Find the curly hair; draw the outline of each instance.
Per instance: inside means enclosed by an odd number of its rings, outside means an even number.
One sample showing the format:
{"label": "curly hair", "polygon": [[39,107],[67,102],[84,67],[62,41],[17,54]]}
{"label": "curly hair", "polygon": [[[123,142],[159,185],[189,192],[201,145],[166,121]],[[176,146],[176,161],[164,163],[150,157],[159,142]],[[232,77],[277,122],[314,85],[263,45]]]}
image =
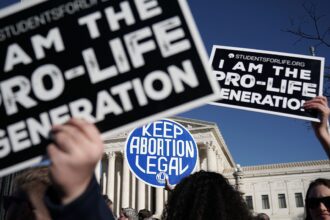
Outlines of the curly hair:
{"label": "curly hair", "polygon": [[33,167],[35,168],[30,168],[18,174],[15,179],[14,183],[14,187],[16,190],[20,189],[24,191],[28,191],[32,189],[35,189],[40,186],[47,187],[51,185],[51,181],[49,175],[49,168],[47,167]]}
{"label": "curly hair", "polygon": [[311,192],[314,187],[321,185],[323,185],[329,188],[330,188],[330,179],[320,178],[318,178],[311,182],[306,193],[305,204],[305,210],[306,216],[305,220],[312,220],[312,218],[309,210],[308,203],[306,202],[309,197]]}
{"label": "curly hair", "polygon": [[234,189],[222,175],[214,172],[199,171],[183,179],[175,188],[172,193],[164,210],[162,219],[167,220],[203,220],[207,219],[228,220],[249,220],[253,218],[239,192]]}

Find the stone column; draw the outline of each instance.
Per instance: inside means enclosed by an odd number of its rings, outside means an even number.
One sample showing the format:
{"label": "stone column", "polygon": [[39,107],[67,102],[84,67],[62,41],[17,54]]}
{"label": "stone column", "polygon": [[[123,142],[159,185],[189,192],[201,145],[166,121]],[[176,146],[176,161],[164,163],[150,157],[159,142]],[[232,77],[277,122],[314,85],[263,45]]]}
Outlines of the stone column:
{"label": "stone column", "polygon": [[224,167],[223,167],[220,153],[217,151],[216,152],[217,169],[217,173],[218,172],[222,173],[224,169]]}
{"label": "stone column", "polygon": [[164,190],[161,188],[156,188],[156,208],[155,213],[156,217],[160,218],[161,215],[164,207]]}
{"label": "stone column", "polygon": [[129,187],[129,183],[130,185],[129,178],[129,169],[127,160],[123,152],[123,168],[122,185],[122,207],[124,208],[129,207],[129,192],[130,194]]}
{"label": "stone column", "polygon": [[206,144],[207,150],[207,167],[208,171],[211,171],[216,172],[217,170],[216,156],[215,154],[214,147],[212,143],[212,140],[211,142],[207,142]]}
{"label": "stone column", "polygon": [[138,188],[137,205],[137,210],[141,210],[142,209],[147,208],[146,205],[146,186],[144,182],[143,184],[143,182],[139,180],[138,183]]}
{"label": "stone column", "polygon": [[294,204],[292,204],[292,202],[290,200],[290,195],[291,193],[289,191],[289,185],[287,180],[283,181],[285,182],[286,193],[285,197],[288,210],[289,215],[293,213],[294,208]]}
{"label": "stone column", "polygon": [[207,168],[207,157],[206,150],[207,152],[207,147],[204,146],[206,146],[204,142],[202,149],[201,147],[199,151],[200,155],[199,157],[200,161],[200,168],[201,170],[205,170],[206,172]]}
{"label": "stone column", "polygon": [[164,206],[165,204],[168,200],[169,196],[169,194],[167,190],[164,190]]}
{"label": "stone column", "polygon": [[134,174],[130,172],[131,177],[131,181],[130,185],[131,187],[131,191],[130,200],[131,198],[130,204],[131,204],[130,206],[135,209],[136,209],[137,205],[136,207],[136,192],[137,194],[136,185],[137,179],[136,179]]}
{"label": "stone column", "polygon": [[[116,209],[115,209],[117,214],[119,214],[121,206],[122,196],[122,184],[121,186],[122,180],[122,173],[123,167],[122,159],[121,155],[119,159],[118,157],[118,161],[115,161],[115,168],[116,174],[115,172],[116,179],[115,177],[116,185],[116,190],[114,191],[116,200],[114,202],[113,200]],[[118,154],[117,156],[119,156]]]}
{"label": "stone column", "polygon": [[275,202],[273,200],[275,199],[273,195],[277,193],[273,193],[273,191],[272,182],[268,181],[269,188],[270,194],[271,205],[270,203],[271,207],[271,214],[272,216],[275,212],[275,210],[274,206]]}
{"label": "stone column", "polygon": [[114,196],[115,178],[115,165],[116,153],[114,152],[109,152],[108,155],[108,169],[107,174],[108,172],[107,190],[107,194],[110,199],[114,202],[115,194]]}
{"label": "stone column", "polygon": [[94,173],[95,171],[95,176],[98,183],[100,183],[101,175],[101,160],[97,163]]}
{"label": "stone column", "polygon": [[196,165],[195,172],[199,171],[200,169],[200,159],[201,155],[200,154],[199,145],[197,145],[198,155]]}
{"label": "stone column", "polygon": [[148,191],[147,200],[147,208],[150,210],[152,210],[153,206],[152,205],[152,187],[148,185],[147,186],[147,193]]}
{"label": "stone column", "polygon": [[102,187],[103,185],[102,189],[102,193],[103,195],[106,194],[107,188],[106,190],[107,187],[107,183],[106,185],[107,178],[105,170],[104,173],[102,170]]}

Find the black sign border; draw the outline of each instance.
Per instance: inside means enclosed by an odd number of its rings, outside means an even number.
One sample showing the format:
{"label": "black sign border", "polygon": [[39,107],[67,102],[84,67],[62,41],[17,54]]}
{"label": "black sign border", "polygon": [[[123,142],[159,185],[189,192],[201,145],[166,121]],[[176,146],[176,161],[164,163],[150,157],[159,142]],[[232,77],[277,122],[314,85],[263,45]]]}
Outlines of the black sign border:
{"label": "black sign border", "polygon": [[[237,51],[249,52],[253,52],[263,54],[269,54],[273,55],[286,56],[296,58],[302,58],[316,60],[320,61],[321,65],[320,70],[320,78],[318,96],[322,96],[323,92],[323,88],[324,66],[325,60],[323,57],[311,56],[290,53],[271,51],[246,48],[236,47],[217,45],[213,45],[209,63],[211,67],[217,49],[223,49]],[[321,122],[318,118],[289,114],[278,112],[267,110],[255,108],[241,106],[228,104],[217,102],[211,102],[210,104],[218,106],[226,107],[243,110],[274,115],[287,117],[292,118],[305,120],[317,122]]]}

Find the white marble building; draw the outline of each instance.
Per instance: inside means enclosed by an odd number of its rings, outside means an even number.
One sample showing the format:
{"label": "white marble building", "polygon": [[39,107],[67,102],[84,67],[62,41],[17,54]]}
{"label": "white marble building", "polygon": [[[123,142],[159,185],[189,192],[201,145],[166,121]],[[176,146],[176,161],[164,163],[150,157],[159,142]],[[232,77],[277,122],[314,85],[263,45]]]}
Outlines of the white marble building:
{"label": "white marble building", "polygon": [[[320,177],[330,178],[330,166],[329,161],[315,161],[245,167],[241,167],[237,173],[237,165],[232,157],[216,124],[209,122],[180,118],[171,118],[186,127],[193,135],[197,143],[199,150],[199,159],[196,171],[201,169],[218,172],[224,175],[229,179],[231,183],[239,188],[251,209],[255,212],[264,212],[270,215],[271,219],[291,220],[302,219],[304,212],[304,198],[309,182],[314,179]],[[114,210],[118,214],[121,207],[132,207],[138,210],[147,208],[153,212],[156,218],[160,216],[167,197],[166,191],[148,186],[137,179],[129,170],[128,165],[123,154],[126,138],[130,130],[115,137],[110,137],[105,139],[105,152],[100,172],[100,181],[103,193],[108,195],[114,203]]]}
{"label": "white marble building", "polygon": [[[241,191],[249,207],[256,213],[263,212],[268,214],[272,220],[296,220],[303,219],[304,211],[304,198],[309,182],[314,179],[321,177],[330,179],[330,164],[328,160],[300,162],[292,163],[239,167],[235,162],[231,155],[219,130],[215,123],[181,118],[171,118],[186,127],[193,135],[197,143],[199,150],[199,158],[196,170],[208,170],[218,172],[227,177],[231,183]],[[161,213],[168,195],[166,191],[148,186],[137,179],[134,176],[130,171],[123,155],[126,138],[130,131],[128,131],[114,137],[107,137],[104,142],[105,144],[105,151],[102,164],[97,171],[103,193],[108,195],[114,203],[115,214],[118,214],[121,207],[132,207],[138,210],[147,208],[153,212],[155,217],[159,217]],[[13,180],[16,174],[12,174],[4,178],[0,178],[0,196],[11,194]],[[4,211],[0,205],[0,219],[3,219]]]}
{"label": "white marble building", "polygon": [[317,178],[330,178],[330,164],[328,160],[322,160],[318,161],[312,161],[278,164],[241,167],[238,172],[234,169],[225,170],[224,173],[231,183],[237,185],[242,193],[248,205],[254,212],[258,213],[263,212],[268,214],[272,220],[296,220],[303,219],[304,213],[304,198],[310,182]]}
{"label": "white marble building", "polygon": [[[102,187],[103,193],[108,195],[110,199],[114,202],[114,208],[116,213],[119,213],[120,208],[129,206],[139,210],[145,208],[147,208],[155,213],[155,216],[160,216],[167,198],[167,192],[162,189],[158,189],[148,186],[134,177],[134,176],[129,170],[127,162],[125,162],[124,149],[126,138],[130,131],[128,131],[113,138],[106,138],[105,143],[105,154],[102,161],[100,181]],[[177,118],[172,118],[187,128],[192,133],[199,148],[199,159],[197,167],[197,171],[201,169],[222,172],[226,169],[228,170],[235,167],[235,164],[217,127],[214,123],[203,122],[194,120]]]}

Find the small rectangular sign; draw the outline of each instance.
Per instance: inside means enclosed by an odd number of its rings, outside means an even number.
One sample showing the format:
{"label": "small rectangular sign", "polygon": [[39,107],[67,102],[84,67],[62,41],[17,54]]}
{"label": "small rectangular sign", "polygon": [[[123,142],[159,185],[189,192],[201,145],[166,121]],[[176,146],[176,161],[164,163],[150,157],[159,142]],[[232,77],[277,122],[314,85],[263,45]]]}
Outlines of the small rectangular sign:
{"label": "small rectangular sign", "polygon": [[212,51],[210,62],[214,70],[213,72],[221,88],[220,94],[220,100],[211,104],[277,115],[313,121],[319,121],[315,112],[309,112],[304,110],[303,106],[305,101],[313,98],[313,97],[322,95],[323,83],[324,58],[311,56],[250,49],[214,45]]}
{"label": "small rectangular sign", "polygon": [[115,1],[103,0],[62,0],[50,1],[38,0],[31,3],[25,2],[0,10],[0,118],[0,177],[38,161],[45,152],[49,131],[52,125],[64,123],[71,117],[82,117],[97,124],[104,137],[169,115],[178,113],[214,100],[218,99],[219,86],[215,80],[208,62],[208,57],[185,0],[162,1],[154,0]]}

